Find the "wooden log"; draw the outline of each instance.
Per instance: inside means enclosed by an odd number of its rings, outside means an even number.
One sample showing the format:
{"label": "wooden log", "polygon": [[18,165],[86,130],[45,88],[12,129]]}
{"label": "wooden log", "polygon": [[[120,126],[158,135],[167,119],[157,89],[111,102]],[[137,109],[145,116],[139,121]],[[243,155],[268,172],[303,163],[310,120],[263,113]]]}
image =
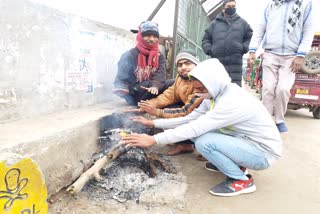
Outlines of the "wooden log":
{"label": "wooden log", "polygon": [[129,163],[138,167],[144,171],[145,173],[151,177],[155,177],[157,174],[157,165],[164,171],[170,173],[176,173],[174,168],[170,167],[169,165],[162,161],[158,155],[151,153],[146,152],[144,149],[138,148],[128,148],[123,144],[118,143],[105,155],[101,158],[96,161],[93,166],[91,166],[88,170],[81,174],[81,175],[72,185],[67,188],[67,192],[74,195],[81,191],[86,184],[89,180],[94,179],[101,182],[102,178],[98,172],[103,168],[107,169],[111,167],[113,161],[118,158],[121,163]]}
{"label": "wooden log", "polygon": [[82,189],[88,181],[94,178],[95,180],[99,181],[103,180],[102,179],[99,173],[100,170],[105,167],[109,167],[107,166],[120,155],[124,152],[124,146],[121,146],[121,144],[118,144],[112,148],[111,151],[95,162],[93,166],[83,173],[81,175],[72,185],[67,188],[67,192],[74,195],[81,191]]}

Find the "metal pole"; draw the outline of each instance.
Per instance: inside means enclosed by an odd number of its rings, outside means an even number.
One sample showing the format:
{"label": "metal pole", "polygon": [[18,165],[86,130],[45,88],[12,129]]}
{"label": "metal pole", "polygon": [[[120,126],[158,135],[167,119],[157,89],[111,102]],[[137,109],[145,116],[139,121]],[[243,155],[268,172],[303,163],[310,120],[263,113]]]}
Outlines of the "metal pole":
{"label": "metal pole", "polygon": [[165,2],[167,0],[161,0],[161,1],[155,9],[151,14],[147,20],[150,21],[151,21],[160,9]]}
{"label": "metal pole", "polygon": [[207,1],[208,0],[201,0],[200,3],[201,5]]}
{"label": "metal pole", "polygon": [[173,32],[173,40],[172,49],[171,62],[170,69],[172,73],[172,78],[174,78],[174,74],[175,74],[174,70],[175,66],[174,67],[175,63],[176,49],[177,33],[178,16],[179,14],[179,0],[176,0],[175,7],[174,21]]}
{"label": "metal pole", "polygon": [[[219,2],[213,7],[209,10],[208,9],[207,15],[210,16],[210,14],[215,12],[219,9],[218,13],[221,12],[223,3],[223,0],[222,0]],[[214,16],[212,20],[215,18]]]}

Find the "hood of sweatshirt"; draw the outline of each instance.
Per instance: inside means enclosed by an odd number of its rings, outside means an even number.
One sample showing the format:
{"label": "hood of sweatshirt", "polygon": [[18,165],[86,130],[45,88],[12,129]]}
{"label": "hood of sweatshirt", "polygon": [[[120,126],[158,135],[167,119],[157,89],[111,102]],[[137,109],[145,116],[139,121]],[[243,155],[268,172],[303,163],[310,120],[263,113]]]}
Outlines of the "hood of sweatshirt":
{"label": "hood of sweatshirt", "polygon": [[231,85],[231,79],[228,74],[226,70],[219,60],[215,58],[211,58],[200,63],[191,71],[190,71],[189,75],[199,80],[206,88],[213,99],[214,100],[218,99],[221,95],[222,96],[227,87]]}

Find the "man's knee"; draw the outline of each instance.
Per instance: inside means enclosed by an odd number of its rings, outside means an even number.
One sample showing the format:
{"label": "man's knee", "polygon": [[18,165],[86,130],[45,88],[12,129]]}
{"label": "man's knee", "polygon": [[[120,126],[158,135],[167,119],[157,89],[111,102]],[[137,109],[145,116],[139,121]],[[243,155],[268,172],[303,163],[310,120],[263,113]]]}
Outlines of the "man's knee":
{"label": "man's knee", "polygon": [[210,150],[215,150],[216,146],[217,143],[218,145],[218,142],[213,140],[209,140],[209,139],[203,136],[199,137],[194,141],[195,148],[201,153],[204,152],[208,152]]}
{"label": "man's knee", "polygon": [[204,149],[204,146],[206,142],[207,141],[202,140],[201,137],[199,137],[194,140],[194,145],[197,150],[201,153],[201,151],[205,150]]}
{"label": "man's knee", "polygon": [[277,93],[280,94],[288,95],[290,92],[291,86],[285,85],[278,85],[277,89]]}
{"label": "man's knee", "polygon": [[275,85],[271,84],[263,84],[262,91],[262,95],[265,96],[271,96],[269,95],[273,96],[275,93]]}

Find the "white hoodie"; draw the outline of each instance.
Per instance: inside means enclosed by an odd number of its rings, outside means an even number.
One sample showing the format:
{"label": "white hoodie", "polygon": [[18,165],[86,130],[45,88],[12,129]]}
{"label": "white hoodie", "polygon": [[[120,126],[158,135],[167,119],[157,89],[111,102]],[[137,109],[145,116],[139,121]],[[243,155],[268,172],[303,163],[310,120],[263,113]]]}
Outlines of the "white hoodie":
{"label": "white hoodie", "polygon": [[[160,119],[154,120],[155,127],[168,129],[154,136],[157,144],[165,144],[179,142],[184,140],[196,138],[208,132],[219,130],[225,134],[245,139],[248,143],[253,145],[265,153],[266,157],[270,163],[274,160],[281,157],[282,149],[282,141],[278,130],[273,120],[268,112],[259,100],[237,85],[232,83],[231,80],[224,67],[218,60],[213,58],[202,62],[189,73],[191,75],[202,82],[207,89],[213,100],[207,99],[205,99],[199,107],[185,117],[166,119]],[[212,100],[214,101],[214,106],[212,109]]]}

